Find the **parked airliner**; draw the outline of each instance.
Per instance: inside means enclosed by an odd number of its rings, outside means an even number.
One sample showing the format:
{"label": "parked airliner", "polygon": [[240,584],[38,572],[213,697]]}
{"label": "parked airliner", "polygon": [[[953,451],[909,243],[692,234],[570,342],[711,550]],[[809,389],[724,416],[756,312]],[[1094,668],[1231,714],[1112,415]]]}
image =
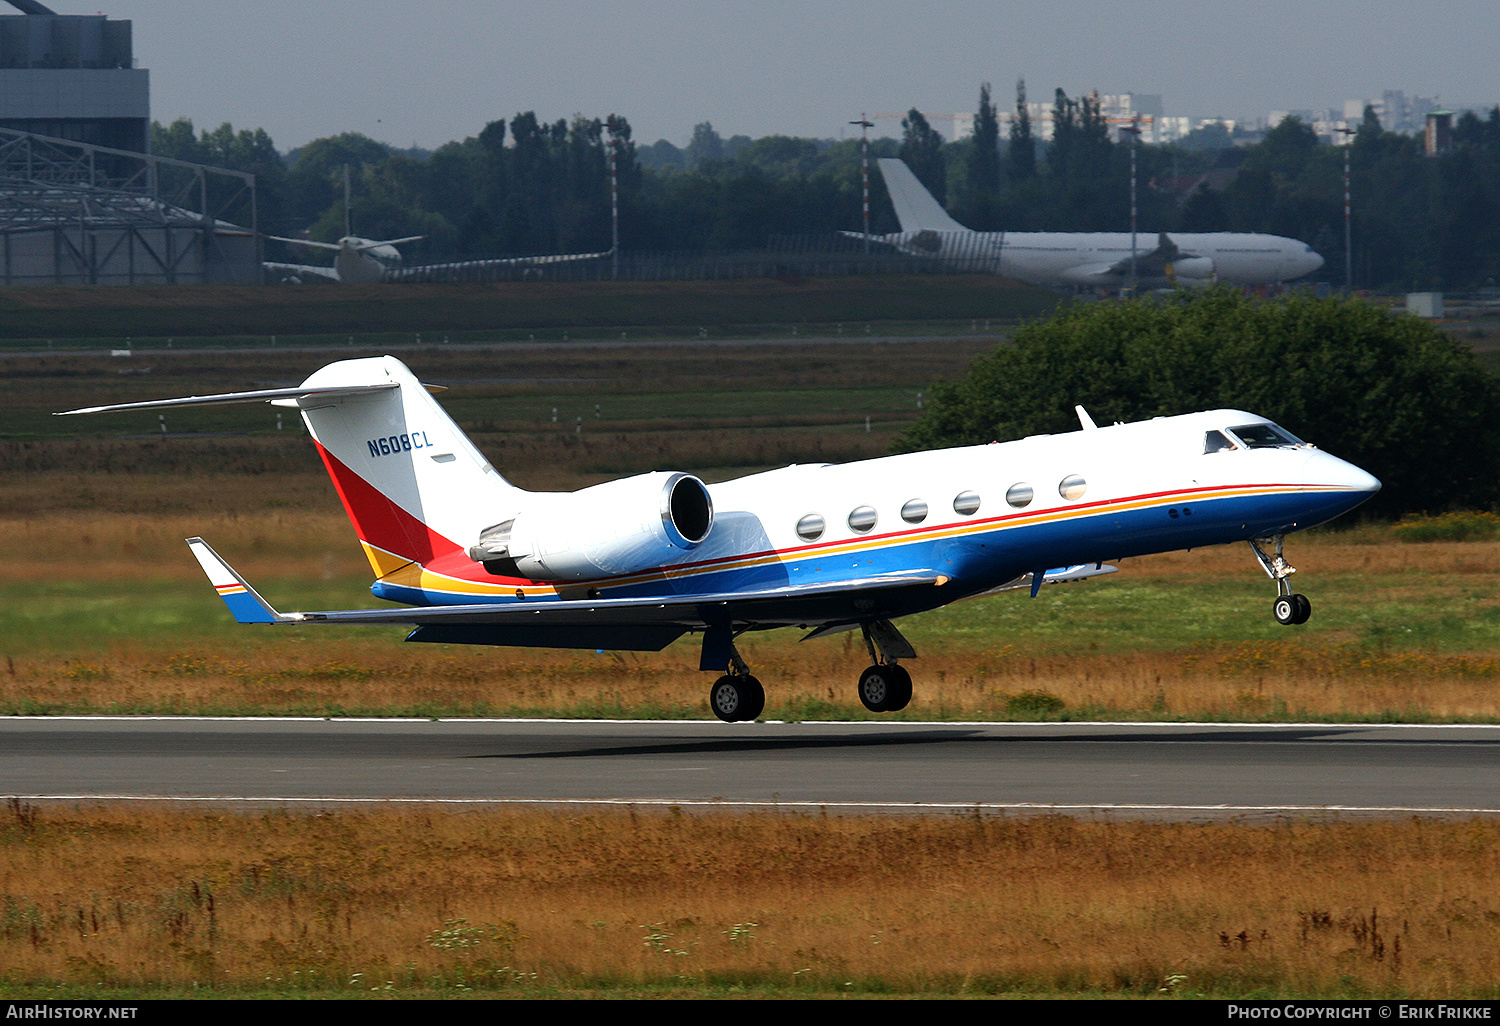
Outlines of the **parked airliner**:
{"label": "parked airliner", "polygon": [[893,621],[961,599],[1014,588],[1040,587],[1114,572],[1110,559],[1244,540],[1277,589],[1272,612],[1283,625],[1306,622],[1312,605],[1290,589],[1282,536],[1329,520],[1361,504],[1381,487],[1377,479],[1251,412],[1226,409],[1099,428],[1079,406],[1080,431],[984,445],[893,456],[842,465],[795,465],[711,486],[686,472],[652,472],[566,493],[528,492],[505,481],[404,364],[388,356],[335,362],[293,387],[86,408],[72,414],[265,401],[300,411],[372,567],[374,595],[407,607],[283,613],[273,608],[200,537],[187,542],[237,622],[281,625],[409,623],[407,641],[657,651],[689,632],[701,634],[700,669],[721,673],[710,690],[710,707],[723,721],[754,720],[764,708],[764,690],[738,653],[734,640],[746,631],[799,626],[812,638],[858,628],[872,661],[856,682],[860,699],[872,712],[902,709],[911,699],[912,680],[902,663],[917,654]]}
{"label": "parked airliner", "polygon": [[[1008,232],[976,232],[955,221],[899,158],[881,158],[877,162],[903,231],[871,238],[911,254],[938,259],[984,260],[988,256],[996,273],[1036,284],[1117,288],[1132,285],[1132,237],[1130,233]],[[1321,267],[1325,260],[1301,240],[1251,233],[1159,233],[1139,233],[1135,242],[1134,276],[1137,285],[1147,287],[1202,284],[1214,281],[1248,285],[1281,283],[1306,276]]]}
{"label": "parked airliner", "polygon": [[302,281],[313,278],[340,283],[372,283],[401,281],[432,277],[435,272],[478,271],[488,268],[509,267],[540,268],[550,264],[602,258],[610,255],[608,251],[592,253],[562,254],[475,260],[406,268],[397,245],[421,240],[422,235],[390,240],[371,240],[347,234],[336,243],[268,236],[277,241],[336,251],[333,266],[308,265],[266,262],[263,267],[274,275]]}

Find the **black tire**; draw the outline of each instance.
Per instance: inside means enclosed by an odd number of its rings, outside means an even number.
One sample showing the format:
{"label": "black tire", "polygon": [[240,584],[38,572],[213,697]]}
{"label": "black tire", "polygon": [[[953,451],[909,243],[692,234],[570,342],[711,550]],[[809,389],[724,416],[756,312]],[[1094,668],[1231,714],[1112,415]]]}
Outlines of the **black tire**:
{"label": "black tire", "polygon": [[1283,625],[1292,625],[1299,622],[1296,617],[1299,611],[1298,603],[1294,601],[1298,596],[1289,595],[1278,597],[1273,604],[1273,615],[1277,622]]}
{"label": "black tire", "polygon": [[717,679],[711,688],[709,699],[710,708],[718,718],[725,722],[737,722],[743,718],[742,713],[747,709],[749,696],[744,685],[744,679],[734,675],[724,675]]}
{"label": "black tire", "polygon": [[744,692],[739,721],[753,721],[759,718],[764,709],[765,701],[765,693],[762,685],[755,676],[747,675],[740,678]]}
{"label": "black tire", "polygon": [[904,709],[909,703],[912,697],[913,686],[911,677],[908,671],[898,664],[889,664],[882,668],[890,674],[888,697],[884,711],[892,712]]}
{"label": "black tire", "polygon": [[1291,596],[1297,606],[1297,612],[1294,621],[1295,624],[1302,624],[1307,622],[1311,616],[1312,608],[1311,602],[1306,596],[1299,594],[1295,594]]}
{"label": "black tire", "polygon": [[892,695],[890,667],[873,664],[861,674],[857,686],[859,698],[866,708],[873,712],[882,712],[887,710],[887,704]]}

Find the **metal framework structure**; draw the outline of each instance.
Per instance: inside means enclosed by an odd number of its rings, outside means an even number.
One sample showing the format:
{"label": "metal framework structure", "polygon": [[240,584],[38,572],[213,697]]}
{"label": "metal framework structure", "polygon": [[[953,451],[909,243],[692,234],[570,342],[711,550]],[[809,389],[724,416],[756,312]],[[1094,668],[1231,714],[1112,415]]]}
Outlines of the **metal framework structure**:
{"label": "metal framework structure", "polygon": [[[252,174],[0,128],[0,284],[120,284],[253,283],[262,280],[255,178]],[[242,211],[248,206],[250,225],[244,228],[225,219],[231,211]]]}

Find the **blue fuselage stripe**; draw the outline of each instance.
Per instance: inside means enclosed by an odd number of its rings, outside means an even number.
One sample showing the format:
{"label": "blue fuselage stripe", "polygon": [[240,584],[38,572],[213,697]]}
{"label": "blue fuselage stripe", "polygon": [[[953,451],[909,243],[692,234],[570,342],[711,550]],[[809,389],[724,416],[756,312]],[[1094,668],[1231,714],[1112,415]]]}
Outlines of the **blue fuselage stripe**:
{"label": "blue fuselage stripe", "polygon": [[[720,593],[797,585],[831,584],[918,569],[932,570],[951,578],[960,593],[977,592],[1002,584],[1030,571],[1232,542],[1305,528],[1326,521],[1358,505],[1367,496],[1355,491],[1308,492],[1302,490],[1169,502],[1131,508],[1105,506],[1039,522],[995,524],[994,529],[956,536],[924,537],[919,531],[903,538],[871,539],[867,547],[853,548],[842,542],[835,551],[794,550],[758,565],[699,570],[691,574],[618,585],[603,584],[605,598],[623,598]],[[446,605],[521,602],[511,594],[483,595],[427,589],[377,582],[371,589],[377,597],[413,605]],[[551,597],[529,595],[525,602],[548,601]]]}

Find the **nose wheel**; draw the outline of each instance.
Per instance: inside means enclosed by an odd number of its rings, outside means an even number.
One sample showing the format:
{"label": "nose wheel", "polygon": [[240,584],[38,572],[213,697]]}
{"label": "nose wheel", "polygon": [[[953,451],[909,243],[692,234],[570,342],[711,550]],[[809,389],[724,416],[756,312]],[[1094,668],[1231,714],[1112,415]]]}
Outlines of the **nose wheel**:
{"label": "nose wheel", "polygon": [[[1261,567],[1277,585],[1278,596],[1273,603],[1273,616],[1281,625],[1297,625],[1307,622],[1312,612],[1311,602],[1305,595],[1291,593],[1288,577],[1297,571],[1285,559],[1283,553],[1283,536],[1279,535],[1269,539],[1251,539],[1248,543]],[[1270,541],[1274,546],[1274,554],[1268,554],[1261,543]]]}
{"label": "nose wheel", "polygon": [[1312,610],[1310,601],[1306,596],[1299,594],[1287,594],[1277,598],[1273,604],[1273,614],[1278,623],[1285,625],[1295,625],[1305,623],[1310,617]]}

